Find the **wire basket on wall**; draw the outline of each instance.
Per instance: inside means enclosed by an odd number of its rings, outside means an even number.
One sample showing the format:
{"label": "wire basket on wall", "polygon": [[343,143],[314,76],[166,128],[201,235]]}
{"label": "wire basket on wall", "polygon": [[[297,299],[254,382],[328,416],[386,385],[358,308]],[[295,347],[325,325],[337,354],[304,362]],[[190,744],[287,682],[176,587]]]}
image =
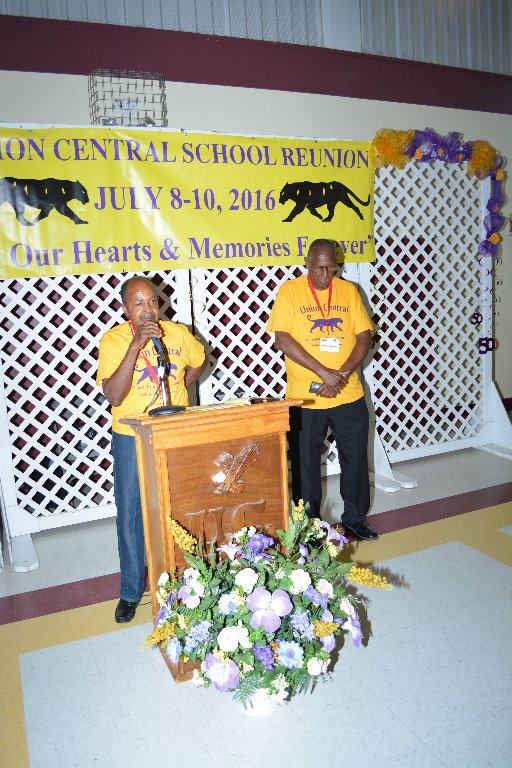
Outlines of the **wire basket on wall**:
{"label": "wire basket on wall", "polygon": [[155,127],[167,127],[167,111],[164,78],[162,74],[139,71],[108,69],[99,68],[92,71],[88,78],[89,106],[91,123],[97,125]]}

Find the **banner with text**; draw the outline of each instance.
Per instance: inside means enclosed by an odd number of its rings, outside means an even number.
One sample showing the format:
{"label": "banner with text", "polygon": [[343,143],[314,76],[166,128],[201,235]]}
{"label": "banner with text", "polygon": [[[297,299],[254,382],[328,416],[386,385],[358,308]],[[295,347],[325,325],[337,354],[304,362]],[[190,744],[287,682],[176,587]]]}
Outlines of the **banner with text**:
{"label": "banner with text", "polygon": [[369,161],[370,142],[253,137],[131,129],[89,128],[59,128],[29,129],[0,127],[0,278],[190,268],[218,268],[302,263],[312,240],[320,237],[337,241],[340,262],[374,261],[373,212],[374,169]]}

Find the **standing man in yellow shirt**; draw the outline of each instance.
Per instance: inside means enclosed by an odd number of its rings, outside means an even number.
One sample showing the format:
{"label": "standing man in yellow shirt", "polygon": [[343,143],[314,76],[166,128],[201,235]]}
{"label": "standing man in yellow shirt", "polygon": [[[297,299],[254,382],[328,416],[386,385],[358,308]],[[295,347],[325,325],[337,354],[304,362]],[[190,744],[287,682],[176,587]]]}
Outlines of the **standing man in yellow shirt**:
{"label": "standing man in yellow shirt", "polygon": [[123,624],[132,620],[144,590],[145,558],[143,527],[134,435],[132,428],[119,422],[124,417],[144,413],[150,405],[161,406],[160,383],[157,373],[157,352],[153,340],[160,340],[166,352],[170,395],[172,405],[188,405],[187,388],[197,381],[208,362],[202,345],[182,324],[159,320],[159,304],[155,286],[144,277],[134,276],[125,281],[121,289],[122,309],[128,321],[106,332],[100,341],[99,362],[96,383],[102,387],[105,396],[112,407],[112,446],[118,541],[121,574],[120,599],[115,611],[115,621]]}
{"label": "standing man in yellow shirt", "polygon": [[287,398],[304,400],[303,406],[291,412],[291,448],[294,489],[300,487],[300,497],[310,504],[309,516],[320,517],[321,497],[321,462],[322,450],[329,426],[336,442],[340,464],[340,492],[344,502],[344,511],[341,522],[344,528],[359,539],[376,540],[379,534],[365,521],[370,503],[368,464],[367,454],[369,419],[363,388],[357,373],[371,346],[371,323],[355,285],[335,277],[337,266],[334,244],[330,240],[318,239],[311,243],[306,260],[307,274],[283,284],[278,291],[266,329],[275,334],[275,346],[284,353],[287,377]]}

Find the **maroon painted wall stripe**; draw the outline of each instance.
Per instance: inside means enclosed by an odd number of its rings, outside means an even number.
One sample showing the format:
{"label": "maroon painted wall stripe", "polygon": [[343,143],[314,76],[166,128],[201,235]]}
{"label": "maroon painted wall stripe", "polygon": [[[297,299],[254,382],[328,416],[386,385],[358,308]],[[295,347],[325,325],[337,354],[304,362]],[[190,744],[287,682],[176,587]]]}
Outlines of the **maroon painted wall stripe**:
{"label": "maroon painted wall stripe", "polygon": [[512,114],[512,77],[503,75],[329,49],[152,29],[29,18],[0,15],[0,69],[7,70],[84,75],[99,67],[140,70],[163,74],[167,81],[197,83],[331,95]]}

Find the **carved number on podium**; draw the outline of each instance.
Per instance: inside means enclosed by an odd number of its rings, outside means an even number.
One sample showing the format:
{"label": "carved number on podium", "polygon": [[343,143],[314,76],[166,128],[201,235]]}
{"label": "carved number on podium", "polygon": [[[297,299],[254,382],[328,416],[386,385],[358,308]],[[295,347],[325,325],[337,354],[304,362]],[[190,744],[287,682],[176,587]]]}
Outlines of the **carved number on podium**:
{"label": "carved number on podium", "polygon": [[219,467],[219,471],[211,477],[215,484],[214,493],[220,495],[227,493],[240,493],[244,490],[245,483],[241,478],[245,471],[258,459],[260,451],[259,445],[255,442],[251,441],[235,456],[224,450],[214,462]]}

